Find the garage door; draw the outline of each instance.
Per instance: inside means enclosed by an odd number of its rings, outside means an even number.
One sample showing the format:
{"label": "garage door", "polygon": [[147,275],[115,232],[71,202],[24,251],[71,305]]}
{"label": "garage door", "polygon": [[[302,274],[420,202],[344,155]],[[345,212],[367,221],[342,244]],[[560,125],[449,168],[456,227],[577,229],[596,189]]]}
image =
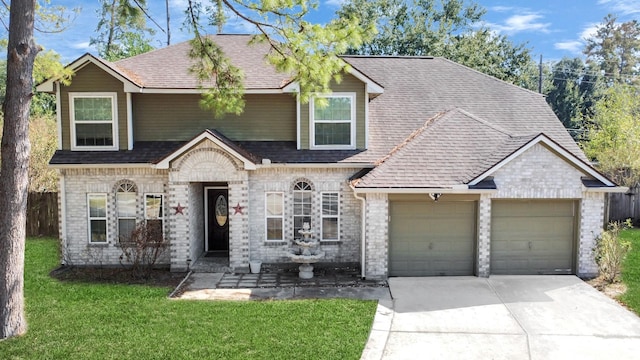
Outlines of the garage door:
{"label": "garage door", "polygon": [[472,275],[474,266],[476,202],[472,201],[441,202],[390,201],[390,210],[389,275],[394,276],[430,276],[453,275]]}
{"label": "garage door", "polygon": [[493,201],[492,205],[491,258],[491,273],[496,274],[569,274],[573,273],[575,226],[577,204],[573,201],[535,201]]}

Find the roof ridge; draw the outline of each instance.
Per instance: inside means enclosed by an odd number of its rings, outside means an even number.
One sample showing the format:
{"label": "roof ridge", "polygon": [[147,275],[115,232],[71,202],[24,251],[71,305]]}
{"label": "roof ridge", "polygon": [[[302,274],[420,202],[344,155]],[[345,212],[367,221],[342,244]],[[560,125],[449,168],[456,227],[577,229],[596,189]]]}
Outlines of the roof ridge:
{"label": "roof ridge", "polygon": [[474,120],[495,130],[509,136],[509,137],[513,137],[513,134],[507,130],[502,127],[492,123],[480,117],[461,108],[457,107],[453,109],[466,116]]}
{"label": "roof ridge", "polygon": [[381,165],[398,152],[408,145],[414,139],[419,135],[425,131],[430,125],[439,119],[443,117],[453,110],[446,110],[437,113],[433,116],[425,121],[423,125],[415,130],[406,138],[402,142],[397,145],[386,155],[380,159],[374,164],[376,167]]}

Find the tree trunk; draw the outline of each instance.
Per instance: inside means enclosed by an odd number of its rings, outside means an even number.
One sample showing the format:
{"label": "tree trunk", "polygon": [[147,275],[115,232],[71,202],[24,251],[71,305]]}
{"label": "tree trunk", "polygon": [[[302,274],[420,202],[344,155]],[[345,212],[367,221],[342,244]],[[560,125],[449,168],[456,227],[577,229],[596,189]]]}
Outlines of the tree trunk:
{"label": "tree trunk", "polygon": [[24,311],[24,259],[26,220],[26,209],[28,185],[28,170],[30,150],[30,144],[28,135],[29,115],[33,84],[32,76],[34,60],[38,50],[33,38],[34,24],[35,0],[12,0],[10,8],[9,35],[7,53],[6,97],[3,105],[4,115],[4,127],[0,155],[2,160],[0,167],[0,213],[0,340],[26,333],[27,326]]}

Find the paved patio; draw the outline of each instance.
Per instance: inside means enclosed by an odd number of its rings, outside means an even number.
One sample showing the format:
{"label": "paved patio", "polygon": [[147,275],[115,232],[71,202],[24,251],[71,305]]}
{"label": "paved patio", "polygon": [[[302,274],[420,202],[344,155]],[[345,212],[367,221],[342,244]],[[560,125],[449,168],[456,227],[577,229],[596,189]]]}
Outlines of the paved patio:
{"label": "paved patio", "polygon": [[197,300],[269,300],[292,299],[327,298],[350,298],[368,300],[390,299],[389,289],[386,281],[362,280],[356,271],[321,271],[311,279],[300,279],[297,272],[287,271],[278,271],[255,274],[213,273],[191,273],[181,286],[174,293],[174,298]]}

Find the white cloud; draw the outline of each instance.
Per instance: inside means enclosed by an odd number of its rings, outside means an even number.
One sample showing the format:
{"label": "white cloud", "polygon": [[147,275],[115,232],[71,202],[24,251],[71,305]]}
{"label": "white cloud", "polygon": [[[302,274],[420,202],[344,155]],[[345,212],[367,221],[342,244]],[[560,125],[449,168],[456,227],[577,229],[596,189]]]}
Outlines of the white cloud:
{"label": "white cloud", "polygon": [[592,23],[591,24],[587,24],[583,30],[580,34],[580,39],[585,40],[592,38],[596,35],[600,24]]}
{"label": "white cloud", "polygon": [[537,32],[548,33],[550,32],[549,28],[551,24],[538,21],[543,18],[543,16],[535,13],[531,13],[527,14],[517,14],[507,18],[503,24],[497,24],[493,23],[489,24],[490,27],[500,32],[511,34],[522,32]]}
{"label": "white cloud", "polygon": [[598,0],[598,5],[604,5],[608,6],[610,11],[618,14],[627,15],[636,14],[640,13],[640,0]]}
{"label": "white cloud", "polygon": [[331,7],[339,8],[347,1],[345,0],[326,0],[325,3],[327,5]]}
{"label": "white cloud", "polygon": [[93,49],[93,48],[88,41],[84,41],[86,42],[80,42],[71,44],[70,47],[74,49],[90,51],[94,50]]}
{"label": "white cloud", "polygon": [[567,41],[563,42],[558,42],[554,44],[554,48],[559,50],[563,50],[578,54],[581,53],[584,43],[580,41]]}

